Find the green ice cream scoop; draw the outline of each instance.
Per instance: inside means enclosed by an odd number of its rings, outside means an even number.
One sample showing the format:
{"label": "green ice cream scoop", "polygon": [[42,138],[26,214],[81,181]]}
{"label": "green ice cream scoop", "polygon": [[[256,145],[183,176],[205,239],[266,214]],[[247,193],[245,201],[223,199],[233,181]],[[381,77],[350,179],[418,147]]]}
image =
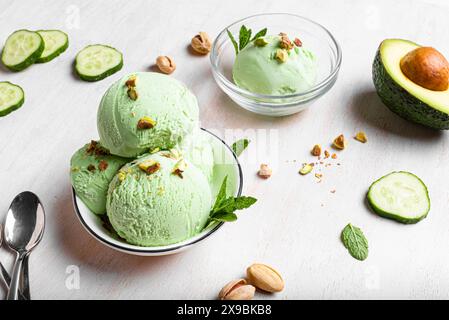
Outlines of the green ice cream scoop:
{"label": "green ice cream scoop", "polygon": [[271,95],[286,95],[305,91],[315,85],[318,71],[316,58],[312,52],[304,48],[295,45],[289,50],[285,51],[286,55],[284,61],[277,57],[278,50],[282,50],[280,46],[281,36],[267,36],[251,42],[242,50],[237,55],[234,63],[232,72],[234,81],[236,85],[251,92],[255,93]]}
{"label": "green ice cream scoop", "polygon": [[108,187],[110,182],[117,172],[130,159],[126,159],[111,155],[98,143],[93,141],[89,144],[87,144],[76,152],[71,159],[71,170],[70,174],[72,186],[75,190],[76,194],[90,210],[96,214],[104,214],[106,211],[106,199]]}
{"label": "green ice cream scoop", "polygon": [[[207,223],[211,207],[211,192],[208,181],[201,171],[192,164],[177,157],[173,153],[166,151],[143,156],[124,166],[112,181],[109,188],[107,200],[107,213],[112,226],[119,235],[131,244],[142,246],[161,246],[176,243],[192,237],[201,232]],[[176,169],[181,169],[182,173]]]}
{"label": "green ice cream scoop", "polygon": [[125,157],[135,157],[156,148],[169,149],[182,142],[184,138],[192,132],[193,128],[198,127],[199,110],[196,98],[182,83],[169,76],[150,72],[142,72],[125,76],[113,84],[104,95],[100,104],[97,117],[97,123],[100,139],[105,147],[113,154]]}

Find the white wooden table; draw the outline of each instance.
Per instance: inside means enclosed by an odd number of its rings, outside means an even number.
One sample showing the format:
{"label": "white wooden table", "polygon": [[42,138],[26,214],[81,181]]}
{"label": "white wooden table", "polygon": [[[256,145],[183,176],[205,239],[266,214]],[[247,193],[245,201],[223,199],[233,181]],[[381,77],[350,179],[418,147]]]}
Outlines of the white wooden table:
{"label": "white wooden table", "polygon": [[[362,1],[358,0],[336,1],[240,1],[238,5],[230,1],[101,1],[35,0],[31,2],[0,0],[0,42],[16,29],[63,29],[70,35],[70,48],[62,56],[47,64],[33,66],[18,74],[0,69],[0,79],[19,83],[26,92],[26,103],[21,109],[0,120],[0,218],[4,219],[9,203],[17,193],[27,189],[36,192],[45,204],[48,220],[45,237],[30,258],[32,296],[36,299],[149,299],[174,298],[213,299],[225,282],[244,275],[245,267],[256,261],[268,263],[279,269],[286,281],[286,289],[278,295],[256,295],[258,299],[327,298],[449,298],[449,133],[429,130],[404,121],[385,109],[375,94],[371,78],[371,63],[378,45],[383,38],[400,37],[435,46],[449,57],[447,9],[443,0],[425,4],[417,1]],[[185,82],[197,96],[200,103],[202,126],[217,130],[229,142],[240,136],[251,136],[254,142],[242,157],[245,177],[245,193],[259,198],[257,205],[241,214],[238,222],[229,224],[204,243],[178,255],[156,258],[137,257],[116,252],[99,243],[85,232],[75,216],[71,202],[69,175],[69,160],[74,151],[92,138],[97,138],[96,111],[102,94],[113,81],[128,72],[149,70],[156,56],[162,54],[171,55],[179,66],[173,76]],[[306,16],[323,24],[333,32],[343,48],[343,63],[338,81],[334,88],[309,110],[293,116],[276,119],[257,116],[241,109],[219,90],[211,75],[208,58],[191,56],[187,48],[192,36],[202,29],[214,37],[225,26],[242,17],[261,12],[290,12]],[[432,209],[427,219],[416,225],[407,226],[377,217],[368,210],[364,202],[365,193],[373,180],[393,170],[406,170],[416,173],[427,183],[431,193]],[[72,62],[78,50],[91,43],[104,43],[119,48],[124,54],[125,66],[118,74],[97,83],[82,82],[72,75]],[[326,146],[339,134],[353,135],[358,130],[365,130],[370,141],[364,145],[351,139],[348,149],[338,154],[341,165],[323,169],[323,182],[317,183],[313,175],[303,177],[296,174],[301,162],[313,160],[308,151],[316,142]],[[364,263],[350,257],[339,240],[341,230],[349,222],[361,227],[370,241],[370,256]],[[275,169],[271,179],[263,181],[255,175],[261,162],[267,162]],[[8,268],[12,267],[13,255],[3,247],[0,252],[0,259]],[[263,150],[266,135],[269,139],[268,155]]]}

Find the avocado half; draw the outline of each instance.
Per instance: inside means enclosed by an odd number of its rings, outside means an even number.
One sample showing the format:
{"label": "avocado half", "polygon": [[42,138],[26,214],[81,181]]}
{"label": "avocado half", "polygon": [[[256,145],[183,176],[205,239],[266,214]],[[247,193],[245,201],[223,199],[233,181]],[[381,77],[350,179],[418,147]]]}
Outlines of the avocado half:
{"label": "avocado half", "polygon": [[382,42],[375,57],[372,70],[373,76],[373,81],[378,94],[382,101],[389,109],[403,118],[435,129],[445,130],[449,129],[449,89],[445,91],[433,91],[417,85],[406,77],[401,70],[400,65],[400,61],[406,54],[415,49],[421,47],[417,44],[410,41],[398,39],[387,39]]}

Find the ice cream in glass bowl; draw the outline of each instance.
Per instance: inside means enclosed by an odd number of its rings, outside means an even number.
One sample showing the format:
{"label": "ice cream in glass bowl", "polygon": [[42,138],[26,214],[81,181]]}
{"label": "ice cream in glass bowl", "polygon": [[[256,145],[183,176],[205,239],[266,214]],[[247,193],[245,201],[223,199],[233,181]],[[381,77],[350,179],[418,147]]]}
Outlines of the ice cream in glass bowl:
{"label": "ice cream in glass bowl", "polygon": [[283,116],[292,114],[302,111],[331,89],[337,79],[342,57],[341,49],[334,37],[326,28],[311,20],[294,14],[277,13],[255,15],[238,21],[225,28],[214,41],[210,58],[213,75],[218,85],[232,100],[245,109],[255,113],[271,116]]}
{"label": "ice cream in glass bowl", "polygon": [[103,244],[120,251],[137,255],[164,255],[179,252],[207,238],[221,227],[226,218],[218,208],[217,201],[226,197],[240,197],[242,192],[243,176],[237,157],[229,146],[213,133],[198,126],[198,106],[195,96],[180,82],[171,77],[155,73],[143,72],[125,76],[113,84],[105,93],[98,109],[97,124],[100,140],[88,143],[75,152],[71,159],[70,174],[73,191],[73,202],[76,214],[87,231]]}

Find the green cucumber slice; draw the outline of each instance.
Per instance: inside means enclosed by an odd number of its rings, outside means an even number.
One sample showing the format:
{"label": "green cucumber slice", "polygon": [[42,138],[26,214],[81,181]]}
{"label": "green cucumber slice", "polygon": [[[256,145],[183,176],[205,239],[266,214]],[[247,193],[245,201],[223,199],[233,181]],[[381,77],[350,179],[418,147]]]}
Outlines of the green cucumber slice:
{"label": "green cucumber slice", "polygon": [[43,63],[51,61],[62,53],[67,49],[69,45],[68,36],[67,34],[59,30],[40,30],[36,32],[43,38],[44,44],[44,49],[40,56],[36,61],[36,63]]}
{"label": "green cucumber slice", "polygon": [[24,92],[21,87],[16,85],[9,82],[0,82],[0,117],[5,116],[15,110],[16,110],[22,106],[24,102]]}
{"label": "green cucumber slice", "polygon": [[3,64],[9,69],[13,71],[20,71],[26,68],[35,62],[41,55],[44,49],[44,42],[41,36],[36,32],[25,30],[18,30],[11,34],[6,41],[2,53],[1,59]]}
{"label": "green cucumber slice", "polygon": [[381,216],[399,221],[406,224],[416,223],[425,218],[430,210],[430,200],[426,185],[414,174],[407,172],[399,171],[401,172],[393,172],[381,178],[373,183],[370,187],[367,196],[368,202],[374,211]]}
{"label": "green cucumber slice", "polygon": [[115,73],[121,69],[123,65],[123,56],[119,51],[112,47],[104,45],[100,45],[90,45],[81,50],[77,55],[75,61],[75,68],[76,72],[82,80],[89,81],[99,81]]}

